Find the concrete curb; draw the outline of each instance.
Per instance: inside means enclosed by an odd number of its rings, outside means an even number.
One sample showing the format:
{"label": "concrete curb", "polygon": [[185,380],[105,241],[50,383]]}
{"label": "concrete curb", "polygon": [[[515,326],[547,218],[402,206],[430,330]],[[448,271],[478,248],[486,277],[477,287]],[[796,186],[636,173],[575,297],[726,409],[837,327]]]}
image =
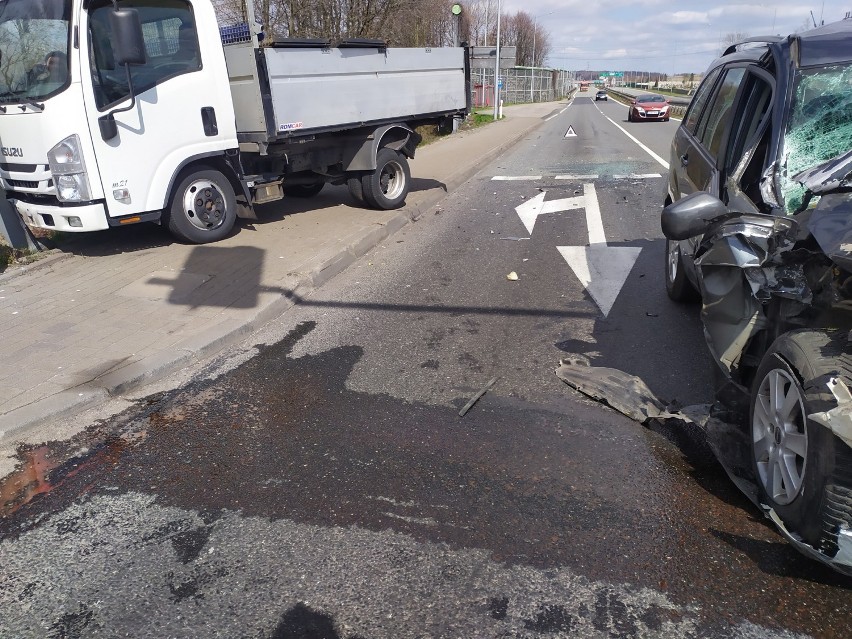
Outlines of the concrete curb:
{"label": "concrete curb", "polygon": [[[188,366],[209,358],[249,336],[296,304],[300,298],[305,297],[343,271],[383,241],[420,217],[480,170],[482,166],[501,154],[543,123],[545,119],[539,119],[533,124],[486,151],[446,182],[446,191],[437,190],[413,206],[402,209],[386,223],[349,243],[335,255],[314,267],[295,282],[290,295],[283,295],[257,308],[252,317],[244,321],[231,320],[212,327],[182,342],[168,351],[146,357],[104,374],[76,388],[53,395],[0,416],[0,441],[51,420],[69,417],[108,399],[131,391],[164,378]],[[61,253],[43,267],[74,256]],[[5,277],[9,279],[22,273],[14,273]],[[42,260],[30,266],[35,266],[48,260]],[[0,275],[0,283],[4,282],[4,276]]]}
{"label": "concrete curb", "polygon": [[0,285],[19,276],[44,268],[75,256],[69,253],[64,253],[56,249],[52,249],[45,253],[45,257],[31,263],[19,266],[8,267],[3,273],[0,273]]}

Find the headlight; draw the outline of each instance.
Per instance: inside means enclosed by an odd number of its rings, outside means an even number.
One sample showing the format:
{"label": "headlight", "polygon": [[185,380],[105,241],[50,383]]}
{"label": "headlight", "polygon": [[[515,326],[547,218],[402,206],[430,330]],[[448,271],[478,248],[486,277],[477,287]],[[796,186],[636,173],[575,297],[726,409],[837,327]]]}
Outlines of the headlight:
{"label": "headlight", "polygon": [[667,112],[669,109],[669,105],[665,105],[667,106],[662,107],[660,111],[663,113]]}
{"label": "headlight", "polygon": [[637,106],[636,108],[639,113],[644,115],[645,113],[645,109],[641,107]]}
{"label": "headlight", "polygon": [[48,152],[48,161],[53,178],[57,196],[60,201],[72,202],[85,201],[91,199],[88,179],[80,147],[80,140],[78,135],[74,134],[61,141]]}

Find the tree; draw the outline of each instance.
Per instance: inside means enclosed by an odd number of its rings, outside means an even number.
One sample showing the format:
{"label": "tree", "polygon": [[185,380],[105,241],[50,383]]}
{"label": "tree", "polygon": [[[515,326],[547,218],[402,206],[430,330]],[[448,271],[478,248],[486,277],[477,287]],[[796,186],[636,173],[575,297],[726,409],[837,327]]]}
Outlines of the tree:
{"label": "tree", "polygon": [[729,47],[734,44],[741,42],[749,37],[749,34],[744,32],[733,32],[725,34],[722,39],[721,44],[721,48],[719,52],[720,55]]}

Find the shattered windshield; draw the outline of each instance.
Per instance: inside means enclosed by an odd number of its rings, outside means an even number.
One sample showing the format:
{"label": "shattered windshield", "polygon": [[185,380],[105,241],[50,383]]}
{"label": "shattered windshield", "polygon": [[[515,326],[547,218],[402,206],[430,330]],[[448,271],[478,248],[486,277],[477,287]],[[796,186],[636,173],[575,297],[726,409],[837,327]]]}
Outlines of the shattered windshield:
{"label": "shattered windshield", "polygon": [[791,179],[797,174],[841,155],[852,148],[852,68],[848,65],[835,66],[801,70],[797,76],[784,142],[784,156],[786,167],[782,181],[782,192],[786,211],[792,214],[801,208],[806,188]]}
{"label": "shattered windshield", "polygon": [[68,51],[71,3],[64,0],[0,0],[0,103],[19,102],[42,99],[57,92],[66,86],[69,78]]}

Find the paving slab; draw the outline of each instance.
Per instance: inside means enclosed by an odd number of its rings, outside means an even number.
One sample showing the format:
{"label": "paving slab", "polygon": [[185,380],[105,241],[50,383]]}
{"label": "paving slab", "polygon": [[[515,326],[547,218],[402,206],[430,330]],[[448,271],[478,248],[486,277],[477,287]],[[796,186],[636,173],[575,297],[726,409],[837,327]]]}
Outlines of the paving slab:
{"label": "paving slab", "polygon": [[317,197],[308,200],[288,199],[260,207],[258,221],[240,221],[233,235],[217,243],[199,246],[176,243],[160,226],[142,225],[72,237],[39,262],[0,273],[0,359],[6,369],[0,377],[0,441],[7,443],[25,435],[28,430],[75,413],[205,359],[244,338],[291,307],[298,296],[304,296],[353,264],[356,260],[429,209],[486,164],[566,105],[566,101],[506,107],[504,120],[442,138],[418,150],[411,164],[413,188],[403,208],[395,211],[374,211],[356,207],[345,187],[327,187]]}

